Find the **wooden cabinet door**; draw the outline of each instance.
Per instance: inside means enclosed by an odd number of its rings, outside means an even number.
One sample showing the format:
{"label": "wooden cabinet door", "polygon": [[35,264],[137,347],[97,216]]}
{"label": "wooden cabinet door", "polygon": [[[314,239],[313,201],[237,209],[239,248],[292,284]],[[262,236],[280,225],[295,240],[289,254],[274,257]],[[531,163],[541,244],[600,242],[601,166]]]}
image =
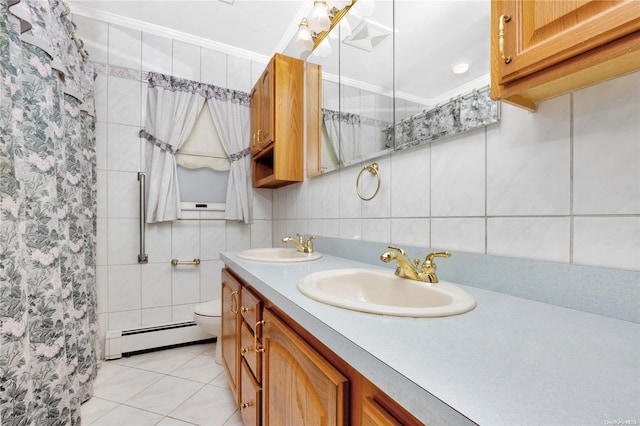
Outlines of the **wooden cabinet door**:
{"label": "wooden cabinet door", "polygon": [[261,105],[260,110],[260,129],[258,137],[261,149],[265,148],[274,142],[275,103],[274,102],[274,83],[275,61],[272,59],[260,78],[260,101]]}
{"label": "wooden cabinet door", "polygon": [[265,426],[298,425],[339,425],[348,424],[348,380],[324,358],[268,309],[264,313],[263,343],[265,351],[263,355],[263,421]]}
{"label": "wooden cabinet door", "polygon": [[241,398],[239,406],[241,411],[241,416],[245,426],[255,426],[260,425],[261,407],[261,389],[259,384],[255,379],[249,367],[245,362],[241,362],[240,373],[242,382],[241,391]]}
{"label": "wooden cabinet door", "polygon": [[240,359],[239,342],[240,338],[239,334],[241,317],[238,312],[240,285],[230,274],[226,269],[223,269],[221,286],[222,290],[222,313],[221,317],[222,325],[222,334],[219,338],[218,344],[222,344],[222,352],[223,364],[227,372],[231,387],[238,405],[240,401],[240,384],[239,377]]}
{"label": "wooden cabinet door", "polygon": [[250,100],[250,128],[251,132],[250,149],[252,155],[256,155],[260,150],[260,146],[258,138],[258,134],[260,129],[261,111],[260,111],[262,103],[260,85],[260,81],[258,81],[251,91]]}
{"label": "wooden cabinet door", "polygon": [[[576,56],[640,30],[640,0],[556,0],[552,1],[512,0],[492,1],[492,39],[498,39],[491,51],[496,58],[494,66],[498,67],[499,84],[508,83]],[[502,43],[504,56],[499,53]],[[500,43],[500,33],[504,42]]]}

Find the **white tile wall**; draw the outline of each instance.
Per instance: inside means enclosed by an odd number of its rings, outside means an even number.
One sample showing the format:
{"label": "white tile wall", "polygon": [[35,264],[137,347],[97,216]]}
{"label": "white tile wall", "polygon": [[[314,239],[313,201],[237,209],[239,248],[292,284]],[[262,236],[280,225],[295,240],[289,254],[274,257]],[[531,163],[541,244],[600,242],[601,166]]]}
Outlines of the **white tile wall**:
{"label": "white tile wall", "polygon": [[410,150],[396,153],[391,158],[391,213],[393,218],[428,217],[430,210],[430,150],[428,146],[414,148]]}
{"label": "white tile wall", "polygon": [[431,215],[435,217],[470,216],[485,216],[485,198],[484,194],[485,182],[484,142],[486,133],[481,129],[457,136],[452,139],[431,144]]}
{"label": "white tile wall", "polygon": [[574,134],[576,141],[574,145],[574,211],[578,214],[640,214],[640,73],[636,73],[619,80],[614,80],[603,83],[596,88],[590,88],[577,92],[574,96]]}
{"label": "white tile wall", "polygon": [[109,124],[120,124],[140,127],[141,101],[141,82],[113,76],[108,76],[107,103],[107,119]]}
{"label": "white tile wall", "polygon": [[[640,269],[640,73],[635,73],[541,103],[538,112],[530,113],[503,103],[501,123],[488,128],[379,159],[382,186],[379,196],[367,203],[356,198],[355,181],[362,164],[276,190],[256,190],[254,196],[254,225],[198,221],[147,225],[148,265],[138,265],[137,171],[144,170],[143,143],[135,134],[145,119],[146,86],[143,82],[99,74],[95,83],[97,119],[98,209],[97,263],[99,306],[102,331],[190,319],[193,306],[219,294],[219,253],[279,243],[280,237],[300,232],[331,237],[354,238],[384,242],[627,269]],[[265,64],[79,16],[74,18],[93,61],[140,70],[167,73],[248,92],[264,68]],[[202,258],[199,269],[177,270],[168,265],[171,258]],[[366,190],[372,185],[365,179]]]}
{"label": "white tile wall", "polygon": [[172,40],[164,37],[146,33],[142,33],[142,69],[167,74],[171,74],[172,70],[172,59],[173,47]]}
{"label": "white tile wall", "polygon": [[[146,252],[149,258],[149,264],[137,264],[139,240],[139,194],[137,172],[144,169],[144,141],[138,137],[138,131],[144,122],[146,102],[146,84],[141,81],[114,75],[98,74],[95,85],[97,118],[96,131],[98,182],[97,288],[102,337],[108,329],[124,329],[192,319],[193,307],[199,303],[218,297],[220,292],[220,271],[224,264],[219,260],[220,252],[272,245],[272,190],[256,190],[254,200],[256,222],[251,225],[218,221],[177,221],[173,223],[147,224],[146,229]],[[138,71],[155,71],[249,92],[255,80],[262,72],[265,65],[168,38],[120,27],[76,15],[78,31],[94,61]],[[172,267],[170,261],[173,257],[181,260],[202,259],[198,267],[188,266]]]}
{"label": "white tile wall", "polygon": [[[502,119],[497,125],[378,159],[383,185],[380,196],[369,202],[360,202],[354,190],[356,178],[364,163],[314,178],[309,182],[276,190],[274,194],[274,242],[295,223],[316,235],[367,240],[542,260],[634,270],[640,270],[640,71],[543,102],[535,114],[502,103]],[[290,199],[305,199],[312,208],[306,213],[288,208]]]}
{"label": "white tile wall", "polygon": [[138,69],[141,67],[141,49],[142,45],[141,40],[142,32],[113,25],[109,25],[108,31],[108,39],[109,43],[108,50],[108,60],[109,64]]}
{"label": "white tile wall", "polygon": [[570,95],[565,95],[542,103],[535,114],[503,104],[503,112],[500,124],[487,129],[487,214],[492,216],[535,215],[569,215],[570,197],[570,110]]}
{"label": "white tile wall", "polygon": [[200,47],[178,41],[173,41],[173,66],[172,75],[196,81],[201,81]]}

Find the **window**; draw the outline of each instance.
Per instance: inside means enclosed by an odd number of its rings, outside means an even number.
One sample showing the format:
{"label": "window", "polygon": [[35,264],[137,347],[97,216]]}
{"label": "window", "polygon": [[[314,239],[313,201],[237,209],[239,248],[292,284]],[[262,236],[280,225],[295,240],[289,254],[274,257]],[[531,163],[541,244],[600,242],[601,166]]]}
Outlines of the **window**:
{"label": "window", "polygon": [[205,102],[191,133],[176,155],[178,182],[180,192],[181,202],[190,204],[225,203],[229,176],[230,162],[221,143],[208,107]]}

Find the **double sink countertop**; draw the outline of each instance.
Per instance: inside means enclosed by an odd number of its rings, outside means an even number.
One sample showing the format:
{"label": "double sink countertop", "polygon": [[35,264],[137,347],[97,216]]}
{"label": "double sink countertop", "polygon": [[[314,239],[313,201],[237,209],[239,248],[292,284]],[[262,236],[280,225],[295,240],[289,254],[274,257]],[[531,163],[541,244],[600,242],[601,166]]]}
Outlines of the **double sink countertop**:
{"label": "double sink countertop", "polygon": [[355,268],[389,270],[378,266],[323,254],[321,259],[309,262],[275,264],[242,260],[234,253],[222,253],[221,258],[229,268],[321,341],[339,356],[424,423],[441,425],[448,424],[514,425],[519,424],[570,425],[640,424],[640,324],[574,310],[468,286],[459,285],[476,299],[477,308],[465,314],[439,318],[404,318],[363,313],[331,306],[310,299],[297,290],[297,282],[310,273],[332,269]]}

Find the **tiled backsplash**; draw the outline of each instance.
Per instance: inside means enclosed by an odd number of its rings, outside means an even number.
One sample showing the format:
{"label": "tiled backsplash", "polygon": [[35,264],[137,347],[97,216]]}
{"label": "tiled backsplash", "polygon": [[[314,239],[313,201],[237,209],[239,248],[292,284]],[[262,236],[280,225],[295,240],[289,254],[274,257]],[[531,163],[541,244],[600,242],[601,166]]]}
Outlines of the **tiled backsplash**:
{"label": "tiled backsplash", "polygon": [[640,71],[542,102],[537,112],[531,113],[503,103],[500,122],[481,129],[379,158],[381,189],[377,197],[368,202],[359,200],[355,188],[356,178],[364,164],[359,164],[274,191],[274,244],[278,244],[278,237],[298,232],[329,237],[445,249],[510,257],[639,271],[640,267]]}

